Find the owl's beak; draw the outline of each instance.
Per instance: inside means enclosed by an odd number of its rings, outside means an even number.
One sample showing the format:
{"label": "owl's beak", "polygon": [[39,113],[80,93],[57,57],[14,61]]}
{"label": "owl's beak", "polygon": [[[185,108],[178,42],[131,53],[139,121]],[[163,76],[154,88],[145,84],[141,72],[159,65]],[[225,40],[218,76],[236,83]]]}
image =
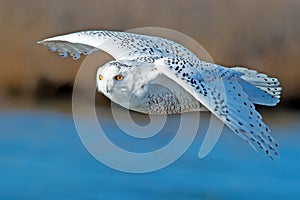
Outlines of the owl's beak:
{"label": "owl's beak", "polygon": [[106,83],[106,87],[105,85],[106,91],[108,93],[112,93],[113,91],[113,81],[109,81],[109,79]]}
{"label": "owl's beak", "polygon": [[110,90],[107,84],[106,86],[106,92],[108,93],[112,92],[111,88]]}

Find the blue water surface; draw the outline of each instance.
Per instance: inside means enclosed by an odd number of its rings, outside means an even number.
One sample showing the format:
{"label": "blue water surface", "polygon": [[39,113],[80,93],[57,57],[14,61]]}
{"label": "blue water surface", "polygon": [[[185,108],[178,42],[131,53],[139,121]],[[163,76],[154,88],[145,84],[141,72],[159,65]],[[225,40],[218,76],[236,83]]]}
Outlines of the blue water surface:
{"label": "blue water surface", "polygon": [[[128,174],[111,169],[102,164],[89,154],[81,142],[76,131],[73,120],[71,115],[46,111],[16,111],[0,113],[0,199],[176,199],[300,199],[300,155],[299,134],[300,126],[298,118],[293,123],[279,124],[271,124],[273,134],[280,144],[280,158],[273,161],[261,153],[256,153],[243,141],[227,129],[225,130],[213,151],[205,158],[200,160],[197,156],[201,142],[201,136],[197,137],[196,141],[182,157],[170,166],[159,171],[143,174]],[[111,126],[108,121],[107,126]]]}

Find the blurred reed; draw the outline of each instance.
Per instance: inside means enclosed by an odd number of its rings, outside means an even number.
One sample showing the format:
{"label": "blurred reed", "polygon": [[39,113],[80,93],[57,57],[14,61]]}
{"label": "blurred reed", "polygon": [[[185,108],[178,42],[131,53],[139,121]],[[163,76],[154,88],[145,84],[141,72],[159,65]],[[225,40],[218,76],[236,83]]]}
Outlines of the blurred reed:
{"label": "blurred reed", "polygon": [[0,41],[2,48],[0,56],[1,63],[0,68],[0,91],[2,96],[32,96],[47,95],[43,92],[43,87],[55,96],[57,92],[51,92],[63,87],[63,92],[70,92],[69,86],[73,81],[81,62],[74,62],[70,59],[61,59],[57,56],[47,51],[44,47],[37,45],[36,41],[55,35],[82,30],[92,29],[125,30],[133,28],[151,26],[170,28],[181,32],[193,38],[203,45],[217,63],[228,66],[242,66],[249,67],[279,78],[284,89],[283,93],[284,99],[298,98],[300,93],[300,33],[299,18],[300,2],[296,0],[254,0],[250,1],[242,0],[162,0],[126,0],[83,0],[62,1],[30,0],[26,1],[20,0],[1,0],[0,5]]}

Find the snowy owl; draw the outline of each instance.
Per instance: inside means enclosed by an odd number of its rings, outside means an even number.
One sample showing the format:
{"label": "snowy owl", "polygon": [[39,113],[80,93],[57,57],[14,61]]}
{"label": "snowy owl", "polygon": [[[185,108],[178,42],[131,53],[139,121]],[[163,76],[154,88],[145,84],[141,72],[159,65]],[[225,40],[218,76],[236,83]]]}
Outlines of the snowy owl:
{"label": "snowy owl", "polygon": [[280,100],[281,88],[278,79],[269,77],[256,71],[240,67],[227,68],[220,65],[209,63],[201,60],[188,49],[180,44],[170,40],[158,37],[123,32],[105,31],[83,31],[49,38],[39,42],[48,48],[53,52],[57,51],[61,57],[72,56],[74,60],[80,59],[81,54],[88,55],[94,51],[101,50],[105,51],[113,56],[115,60],[107,63],[98,69],[96,77],[97,90],[102,93],[114,102],[128,109],[150,114],[169,114],[196,111],[207,109],[224,123],[236,134],[242,138],[254,148],[258,147],[273,159],[273,155],[279,156],[277,150],[278,145],[270,134],[270,128],[262,121],[262,117],[255,109],[254,104],[269,106],[275,106]]}

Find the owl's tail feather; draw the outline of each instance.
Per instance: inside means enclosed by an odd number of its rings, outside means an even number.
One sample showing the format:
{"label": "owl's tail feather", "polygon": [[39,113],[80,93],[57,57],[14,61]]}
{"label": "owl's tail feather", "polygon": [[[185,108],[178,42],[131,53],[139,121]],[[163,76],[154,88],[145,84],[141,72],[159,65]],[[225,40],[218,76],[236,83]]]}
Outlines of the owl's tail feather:
{"label": "owl's tail feather", "polygon": [[255,104],[270,106],[274,106],[280,101],[280,97],[282,88],[280,87],[280,83],[278,79],[276,78],[271,78],[266,75],[267,74],[258,73],[257,71],[253,70],[249,70],[245,68],[237,67],[235,67],[231,69],[233,69],[243,73],[245,75],[242,75],[238,81],[248,95],[248,99]]}

